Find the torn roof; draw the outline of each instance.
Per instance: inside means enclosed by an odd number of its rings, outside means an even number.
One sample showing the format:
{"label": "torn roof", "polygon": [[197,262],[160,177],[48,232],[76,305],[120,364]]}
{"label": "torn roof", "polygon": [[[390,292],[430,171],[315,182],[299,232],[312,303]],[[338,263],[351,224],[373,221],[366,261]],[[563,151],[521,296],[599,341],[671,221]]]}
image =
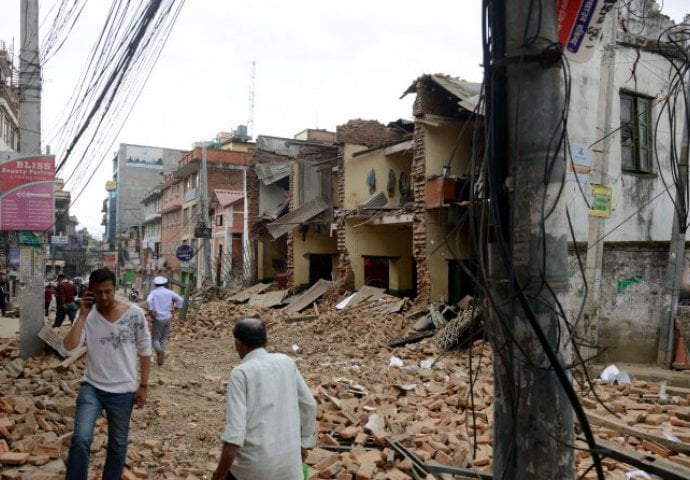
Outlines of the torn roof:
{"label": "torn roof", "polygon": [[222,207],[226,207],[231,204],[243,198],[244,198],[243,192],[235,190],[218,189],[214,189],[214,193],[219,203]]}
{"label": "torn roof", "polygon": [[299,153],[301,145],[304,142],[292,139],[260,135],[257,139],[256,144],[258,149],[261,150],[271,152],[276,154],[293,158],[296,158]]}
{"label": "torn roof", "polygon": [[425,74],[416,79],[412,83],[400,98],[402,98],[408,94],[417,92],[417,87],[420,82],[431,82],[439,86],[455,97],[459,100],[463,100],[475,96],[479,94],[481,90],[481,83],[472,82],[468,82],[462,79],[441,74]]}
{"label": "torn roof", "polygon": [[276,239],[287,233],[302,224],[307,222],[328,209],[328,204],[322,198],[318,197],[305,203],[296,209],[289,212],[281,217],[277,220],[267,225],[268,232]]}
{"label": "torn roof", "polygon": [[259,163],[255,164],[255,171],[258,177],[265,185],[269,185],[289,176],[292,166],[292,162],[288,161],[283,162],[269,163]]}

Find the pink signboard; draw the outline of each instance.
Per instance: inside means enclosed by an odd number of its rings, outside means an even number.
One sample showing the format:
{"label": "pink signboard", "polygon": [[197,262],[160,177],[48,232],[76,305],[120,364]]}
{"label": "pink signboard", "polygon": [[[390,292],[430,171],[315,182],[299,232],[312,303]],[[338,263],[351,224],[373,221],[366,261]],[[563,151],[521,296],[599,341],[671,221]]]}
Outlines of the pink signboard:
{"label": "pink signboard", "polygon": [[0,230],[20,230],[41,231],[51,229],[54,221],[54,175],[55,161],[54,156],[36,155],[27,156],[11,152],[1,152],[0,157]]}

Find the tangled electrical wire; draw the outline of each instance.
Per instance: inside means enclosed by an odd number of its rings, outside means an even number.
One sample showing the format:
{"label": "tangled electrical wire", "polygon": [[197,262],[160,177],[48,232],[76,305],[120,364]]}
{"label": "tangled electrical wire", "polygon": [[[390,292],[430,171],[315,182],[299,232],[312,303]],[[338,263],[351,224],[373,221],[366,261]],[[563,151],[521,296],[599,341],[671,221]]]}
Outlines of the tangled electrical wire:
{"label": "tangled electrical wire", "polygon": [[[114,0],[111,5],[102,29],[88,57],[83,71],[61,118],[46,136],[45,144],[50,144],[57,153],[56,175],[61,175],[71,190],[77,192],[72,197],[70,207],[77,201],[109,154],[113,144],[119,134],[144,87],[170,34],[184,4],[184,0]],[[85,0],[62,0],[54,16],[41,56],[47,62],[60,49],[85,7]]]}
{"label": "tangled electrical wire", "polygon": [[[601,351],[596,339],[582,338],[576,333],[584,319],[588,288],[576,233],[569,210],[561,206],[566,188],[565,165],[574,166],[568,132],[569,105],[573,78],[567,59],[558,56],[563,97],[557,119],[552,119],[552,131],[538,133],[549,138],[540,161],[534,163],[544,168],[538,177],[533,169],[528,174],[538,178],[538,182],[526,182],[521,156],[532,153],[521,151],[515,139],[525,133],[526,108],[534,99],[524,97],[522,90],[528,81],[526,72],[536,58],[506,58],[504,32],[496,27],[496,16],[504,15],[491,0],[484,0],[483,6],[485,80],[476,114],[485,109],[483,130],[476,126],[468,175],[471,198],[468,209],[442,242],[456,258],[461,258],[453,246],[463,228],[468,228],[471,250],[478,263],[476,272],[461,265],[466,274],[490,303],[494,315],[487,332],[503,377],[497,387],[515,417],[512,427],[502,431],[518,432],[518,414],[525,392],[521,391],[525,373],[552,375],[562,392],[549,391],[548,395],[564,398],[570,403],[584,434],[598,479],[604,479],[600,452],[572,384],[571,371],[577,368],[590,390],[597,395],[586,369],[580,351],[582,347]],[[688,41],[688,25],[671,27],[661,35],[654,50],[668,60],[672,71],[667,94],[654,103],[659,109],[656,130],[660,127],[663,114],[670,128],[670,166],[658,164],[664,188],[596,241],[601,242],[666,193],[678,190],[674,205],[687,228],[688,190],[680,175],[688,175],[682,168],[680,153],[688,145],[678,145],[678,126],[689,121],[685,79],[688,74],[687,52],[680,47]],[[564,280],[554,273],[552,249],[565,256],[563,245],[556,245],[550,236],[562,234],[557,221],[567,218],[570,241],[574,246],[576,275],[582,282],[584,295],[578,308],[567,308],[560,303]],[[630,0],[619,5],[621,21],[616,26],[628,35],[647,37],[662,20],[647,0]],[[546,58],[559,47],[541,34],[542,2],[530,1],[523,32],[522,47]],[[494,442],[513,442],[502,450],[509,458],[503,464],[507,471],[493,473],[497,479],[504,477],[515,460],[517,437],[496,438]],[[635,69],[641,66],[650,69],[658,79],[668,79],[660,65],[646,66],[638,53],[632,64],[632,80],[636,82]],[[506,64],[512,69],[511,100],[515,105],[508,120],[503,106],[507,102]],[[577,174],[575,179],[581,200],[580,207],[590,208],[588,196]],[[557,438],[550,432],[541,431],[544,435],[575,449],[568,437]],[[529,216],[538,213],[538,235],[529,227]],[[524,345],[527,338],[536,339],[541,349],[538,353]],[[592,145],[616,135],[624,125],[607,132]],[[526,254],[540,260],[528,270],[524,264]],[[526,241],[525,230],[531,235],[529,252],[520,250]],[[527,193],[518,189],[518,178],[522,178],[521,189],[527,184],[531,190]],[[663,179],[663,170],[671,171],[672,183]],[[485,149],[476,148],[483,133]],[[666,157],[656,152],[657,163]],[[531,203],[523,201],[525,196],[532,196]],[[485,249],[492,243],[494,251]]]}

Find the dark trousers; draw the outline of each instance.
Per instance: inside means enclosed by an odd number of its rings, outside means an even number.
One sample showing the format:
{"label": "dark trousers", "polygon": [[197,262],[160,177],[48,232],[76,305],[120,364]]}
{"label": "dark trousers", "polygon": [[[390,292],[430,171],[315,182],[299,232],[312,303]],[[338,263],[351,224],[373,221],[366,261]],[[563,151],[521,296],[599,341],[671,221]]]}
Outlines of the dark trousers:
{"label": "dark trousers", "polygon": [[69,316],[70,323],[74,323],[78,310],[77,305],[73,302],[65,304],[57,304],[56,311],[56,316],[53,324],[53,328],[61,326],[66,316]]}
{"label": "dark trousers", "polygon": [[227,474],[226,480],[237,480],[235,476],[230,472],[229,474],[228,472],[228,476]]}

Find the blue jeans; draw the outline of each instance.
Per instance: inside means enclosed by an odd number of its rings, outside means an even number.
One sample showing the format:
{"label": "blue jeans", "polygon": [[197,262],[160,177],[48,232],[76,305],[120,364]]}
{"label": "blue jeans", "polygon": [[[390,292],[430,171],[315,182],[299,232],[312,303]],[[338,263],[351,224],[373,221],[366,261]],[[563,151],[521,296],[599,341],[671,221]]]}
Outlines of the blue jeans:
{"label": "blue jeans", "polygon": [[108,442],[106,458],[102,480],[120,480],[125,466],[130,421],[135,399],[135,392],[121,393],[110,393],[96,388],[88,383],[83,381],[77,398],[74,431],[68,455],[66,480],[87,480],[91,446],[93,439],[93,431],[97,420],[102,411],[105,410],[108,424]]}

